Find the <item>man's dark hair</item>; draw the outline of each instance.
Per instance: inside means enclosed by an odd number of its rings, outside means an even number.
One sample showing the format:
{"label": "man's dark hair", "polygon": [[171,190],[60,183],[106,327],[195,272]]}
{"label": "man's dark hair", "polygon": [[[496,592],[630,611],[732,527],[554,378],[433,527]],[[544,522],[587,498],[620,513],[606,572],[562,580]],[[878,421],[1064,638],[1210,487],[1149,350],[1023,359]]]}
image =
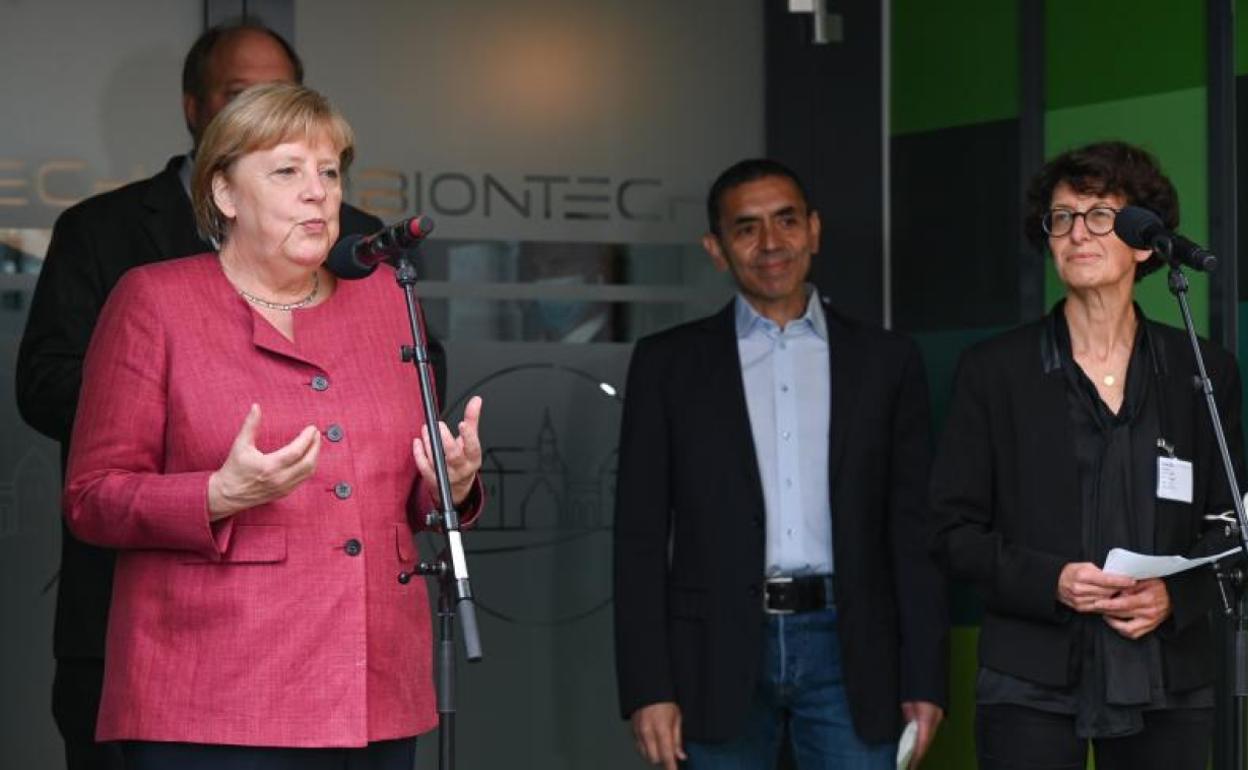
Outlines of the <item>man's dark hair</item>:
{"label": "man's dark hair", "polygon": [[213,51],[218,44],[243,31],[254,31],[268,35],[280,45],[292,65],[296,83],[302,84],[304,75],[302,62],[293,48],[280,34],[258,22],[245,20],[218,25],[210,28],[200,35],[186,55],[182,75],[182,91],[198,100],[204,99],[206,87],[205,78],[208,61]]}
{"label": "man's dark hair", "polygon": [[707,211],[709,230],[717,236],[721,235],[719,218],[723,196],[730,190],[740,185],[768,177],[779,177],[789,179],[798,190],[809,211],[813,211],[805,186],[795,172],[780,162],[764,158],[740,160],[721,173],[711,186],[707,200]]}
{"label": "man's dark hair", "polygon": [[[1076,193],[1095,196],[1122,195],[1128,204],[1152,210],[1170,230],[1177,229],[1179,222],[1179,206],[1177,193],[1169,178],[1163,174],[1154,156],[1141,148],[1121,141],[1107,141],[1090,144],[1069,150],[1050,160],[1034,177],[1027,191],[1024,225],[1026,236],[1042,253],[1049,239],[1042,227],[1042,221],[1052,205],[1053,192],[1060,183],[1067,183]],[[1147,261],[1137,264],[1135,276],[1136,281],[1163,265],[1163,260],[1154,253]]]}

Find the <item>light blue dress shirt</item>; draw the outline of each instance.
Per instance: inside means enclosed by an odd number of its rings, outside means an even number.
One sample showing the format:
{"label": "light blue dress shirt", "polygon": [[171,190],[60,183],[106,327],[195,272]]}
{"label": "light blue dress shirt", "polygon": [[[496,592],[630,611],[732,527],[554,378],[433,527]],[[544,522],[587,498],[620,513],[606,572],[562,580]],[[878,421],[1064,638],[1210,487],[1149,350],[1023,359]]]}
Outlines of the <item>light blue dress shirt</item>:
{"label": "light blue dress shirt", "polygon": [[766,576],[824,574],[833,573],[832,530],[828,473],[830,409],[830,371],[826,321],[817,292],[808,286],[809,300],[803,316],[788,323],[784,328],[758,314],[745,298],[738,294],[734,307],[740,361],[748,412],[763,489],[766,525]]}

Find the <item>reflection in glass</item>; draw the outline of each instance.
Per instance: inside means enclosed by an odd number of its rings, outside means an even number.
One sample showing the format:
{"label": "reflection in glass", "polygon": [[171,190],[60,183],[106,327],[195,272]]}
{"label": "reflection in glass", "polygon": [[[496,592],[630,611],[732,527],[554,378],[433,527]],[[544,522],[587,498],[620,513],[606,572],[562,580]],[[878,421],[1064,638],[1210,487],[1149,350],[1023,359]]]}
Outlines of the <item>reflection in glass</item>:
{"label": "reflection in glass", "polygon": [[714,268],[700,247],[692,245],[655,245],[490,241],[433,241],[425,245],[418,267],[423,282],[419,288],[431,330],[446,340],[584,343],[601,342],[629,342],[681,322],[712,313],[731,296],[731,283]]}

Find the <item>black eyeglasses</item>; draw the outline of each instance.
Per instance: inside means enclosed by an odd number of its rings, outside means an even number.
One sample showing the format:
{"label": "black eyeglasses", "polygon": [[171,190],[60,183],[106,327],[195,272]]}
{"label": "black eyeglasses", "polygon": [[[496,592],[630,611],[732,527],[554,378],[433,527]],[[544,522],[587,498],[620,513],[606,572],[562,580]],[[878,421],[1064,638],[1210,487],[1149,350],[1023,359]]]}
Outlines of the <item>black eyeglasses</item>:
{"label": "black eyeglasses", "polygon": [[1067,235],[1073,228],[1075,220],[1079,217],[1083,217],[1085,225],[1089,233],[1100,236],[1108,234],[1113,231],[1114,223],[1118,209],[1106,206],[1096,206],[1084,212],[1080,212],[1067,209],[1053,209],[1046,213],[1042,219],[1041,224],[1045,233],[1051,236],[1058,237]]}

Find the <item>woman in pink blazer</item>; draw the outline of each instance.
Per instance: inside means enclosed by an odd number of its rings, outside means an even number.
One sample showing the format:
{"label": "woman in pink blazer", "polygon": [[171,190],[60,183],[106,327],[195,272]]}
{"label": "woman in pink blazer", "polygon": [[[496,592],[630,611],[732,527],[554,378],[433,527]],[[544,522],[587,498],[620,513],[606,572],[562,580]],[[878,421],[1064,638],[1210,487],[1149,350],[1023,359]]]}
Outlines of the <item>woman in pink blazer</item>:
{"label": "woman in pink blazer", "polygon": [[[435,726],[429,611],[424,583],[396,579],[418,561],[412,538],[436,496],[415,373],[398,355],[408,324],[403,298],[387,269],[361,281],[339,282],[322,266],[337,236],[342,174],[353,153],[351,128],[322,96],[297,85],[272,84],[251,89],[235,99],[209,126],[198,149],[191,194],[200,226],[221,251],[133,269],[122,279],[106,305],[85,362],[83,389],[71,446],[64,503],[70,527],[83,540],[119,550],[106,653],[106,673],[97,740],[124,741],[128,767],[412,767],[415,736]],[[456,436],[442,426],[454,499],[468,520],[480,509],[479,399],[471,401]]]}

